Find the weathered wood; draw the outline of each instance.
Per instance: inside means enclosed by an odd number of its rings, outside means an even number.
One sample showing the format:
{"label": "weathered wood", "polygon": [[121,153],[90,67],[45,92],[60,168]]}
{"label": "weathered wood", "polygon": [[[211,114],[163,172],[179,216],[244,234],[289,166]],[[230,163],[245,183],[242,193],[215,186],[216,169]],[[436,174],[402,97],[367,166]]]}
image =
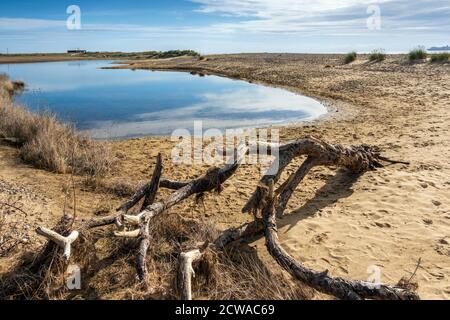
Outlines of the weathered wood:
{"label": "weathered wood", "polygon": [[160,152],[157,156],[157,160],[155,168],[150,182],[150,186],[148,190],[145,194],[145,197],[142,206],[141,210],[145,209],[146,207],[150,205],[155,201],[161,177],[162,171],[162,159],[161,154]]}
{"label": "weathered wood", "polygon": [[94,219],[89,221],[85,223],[87,228],[91,229],[117,223],[120,228],[123,221],[117,221],[124,215],[133,207],[145,196],[144,204],[147,206],[153,202],[156,197],[157,192],[162,171],[162,158],[160,152],[157,157],[156,165],[150,182],[138,189],[135,194],[131,197],[117,209],[115,214],[106,217]]}
{"label": "weathered wood", "polygon": [[265,201],[266,205],[263,209],[263,214],[266,243],[266,246],[269,252],[279,265],[289,273],[296,279],[323,293],[332,295],[338,298],[348,300],[375,299],[404,300],[416,300],[420,298],[414,293],[398,287],[394,287],[382,284],[377,284],[361,281],[347,280],[340,278],[334,278],[328,275],[328,271],[322,272],[318,272],[307,268],[298,262],[283,249],[280,244],[278,239],[277,228],[275,213],[275,206],[276,200],[274,196],[273,185],[272,179],[268,184],[268,189],[265,193]]}
{"label": "weathered wood", "polygon": [[241,226],[228,229],[222,232],[218,237],[213,243],[213,248],[217,251],[223,250],[225,247],[231,243],[241,239],[248,239],[259,235],[263,233],[264,228],[264,224],[262,220],[256,220],[249,223],[246,223]]}
{"label": "weathered wood", "polygon": [[182,188],[189,184],[191,182],[183,181],[178,181],[166,179],[161,179],[160,183],[160,187],[163,188],[175,190],[181,189]]}
{"label": "weathered wood", "polygon": [[[148,222],[140,226],[140,240],[138,252],[136,258],[136,265],[138,277],[140,281],[144,281],[146,277],[148,272],[147,265],[147,254],[150,243],[149,224]],[[161,154],[158,154],[157,159],[157,163],[152,176],[149,189],[146,194],[142,207],[144,209],[155,201],[159,186],[163,167],[162,166],[162,161]]]}
{"label": "weathered wood", "polygon": [[[365,145],[350,147],[346,147],[339,145],[334,145],[311,137],[309,138],[301,139],[291,143],[279,147],[279,154],[276,160],[274,161],[270,172],[277,172],[273,174],[264,175],[259,184],[266,185],[271,179],[276,183],[287,166],[294,159],[301,156],[308,156],[314,159],[316,165],[334,165],[346,168],[355,173],[361,173],[374,168],[383,166],[379,161],[379,153],[369,146]],[[251,212],[255,213],[263,207],[262,191],[259,185],[242,210],[244,212]]]}
{"label": "weathered wood", "polygon": [[70,258],[71,252],[71,244],[77,239],[79,235],[79,231],[72,231],[69,236],[65,237],[52,230],[43,227],[39,227],[36,229],[36,233],[44,237],[53,242],[63,249],[63,255],[67,262]]}
{"label": "weathered wood", "polygon": [[147,262],[147,254],[150,243],[149,227],[149,223],[144,223],[141,227],[140,233],[141,235],[138,252],[136,258],[136,266],[138,277],[140,281],[144,281],[148,273]]}
{"label": "weathered wood", "polygon": [[237,159],[234,163],[228,164],[221,168],[215,168],[209,169],[205,175],[192,181],[188,184],[172,193],[168,198],[161,202],[154,203],[146,208],[138,215],[140,219],[147,221],[160,214],[166,210],[176,205],[186,199],[195,194],[201,194],[207,192],[215,191],[220,192],[222,187],[222,184],[232,176],[239,167],[247,150],[247,146],[240,146],[237,153],[238,155]]}
{"label": "weathered wood", "polygon": [[279,194],[278,205],[276,209],[278,218],[282,218],[287,204],[293,193],[300,183],[305,177],[308,173],[317,163],[314,158],[308,157],[304,163],[300,166],[296,172],[292,175],[277,189],[276,193]]}
{"label": "weathered wood", "polygon": [[134,229],[136,230],[126,231],[114,231],[114,235],[117,237],[124,238],[138,238],[140,235],[141,234],[140,229]]}
{"label": "weathered wood", "polygon": [[195,272],[193,268],[193,263],[201,259],[202,253],[199,248],[188,252],[181,253],[180,257],[179,268],[179,281],[180,289],[179,287],[180,292],[181,300],[192,300],[192,277],[195,277]]}
{"label": "weathered wood", "polygon": [[[277,232],[276,215],[281,217],[296,188],[314,166],[321,165],[343,167],[353,172],[360,173],[382,166],[381,161],[393,163],[406,163],[401,161],[394,161],[381,156],[375,149],[365,145],[347,148],[340,145],[333,145],[314,138],[306,138],[282,146],[257,144],[253,146],[253,150],[249,150],[249,146],[240,145],[237,160],[221,168],[212,168],[202,177],[186,182],[161,179],[162,171],[162,159],[159,153],[151,181],[140,189],[111,216],[84,222],[79,226],[88,229],[120,222],[121,229],[113,233],[118,237],[139,238],[139,246],[136,257],[136,266],[138,277],[142,282],[148,274],[146,258],[150,242],[149,230],[152,218],[164,212],[193,195],[214,191],[220,192],[223,183],[233,175],[239,167],[244,155],[268,148],[272,154],[276,153],[277,157],[271,169],[272,174],[265,175],[242,211],[255,213],[255,221],[223,231],[214,242],[180,255],[180,265],[179,270],[181,299],[192,300],[192,277],[195,275],[192,264],[202,258],[203,251],[207,247],[216,251],[222,250],[229,244],[235,241],[263,234],[265,235],[267,248],[278,264],[295,278],[320,291],[342,299],[418,299],[417,295],[402,288],[331,277],[327,272],[319,272],[306,268],[287,253],[280,245]],[[75,231],[67,238],[51,230],[40,228],[38,232],[65,249],[65,258],[70,257],[70,245],[79,234]],[[308,157],[299,168],[274,192],[274,184],[292,160],[301,156]],[[155,203],[157,192],[159,187],[176,190],[163,200]],[[125,214],[145,196],[140,214],[135,215]],[[63,234],[68,234],[72,228],[62,228],[66,224],[61,224]],[[261,212],[261,218],[257,217],[256,212]],[[50,252],[51,246],[47,246],[46,252]]]}

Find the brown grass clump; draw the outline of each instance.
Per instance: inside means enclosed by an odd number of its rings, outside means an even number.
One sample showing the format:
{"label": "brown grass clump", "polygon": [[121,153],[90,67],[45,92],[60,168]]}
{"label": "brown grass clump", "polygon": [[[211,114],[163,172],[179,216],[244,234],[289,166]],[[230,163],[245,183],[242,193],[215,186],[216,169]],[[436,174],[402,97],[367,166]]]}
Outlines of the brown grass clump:
{"label": "brown grass clump", "polygon": [[[144,283],[137,280],[135,267],[136,257],[136,250],[139,244],[138,239],[119,239],[112,236],[109,228],[93,231],[88,234],[82,234],[80,239],[75,242],[70,263],[78,265],[81,270],[82,290],[69,291],[65,286],[65,262],[60,259],[60,250],[51,244],[46,246],[37,254],[24,254],[22,262],[6,274],[0,275],[0,299],[131,299],[135,300],[148,299],[178,299],[177,287],[178,261],[180,253],[198,246],[198,242],[211,241],[216,238],[219,232],[210,222],[206,223],[185,219],[174,213],[159,216],[153,221],[150,234],[152,243],[149,248],[147,265],[149,273]],[[253,249],[245,250],[245,247],[218,253],[209,250],[205,253],[203,259],[194,265],[196,276],[193,280],[193,299],[301,299],[310,297],[311,293],[303,289],[280,274],[275,274],[260,261]]]}
{"label": "brown grass clump", "polygon": [[110,171],[114,162],[105,145],[99,142],[95,142],[85,136],[78,134],[71,125],[60,123],[54,115],[47,113],[36,114],[29,111],[23,107],[12,102],[10,98],[15,91],[23,89],[23,83],[13,83],[4,76],[0,76],[0,137],[7,138],[14,138],[20,145],[20,156],[25,162],[37,167],[59,173],[71,172],[77,174],[86,174],[92,176],[104,176]]}
{"label": "brown grass clump", "polygon": [[243,247],[238,249],[226,252],[219,260],[218,271],[219,276],[216,280],[215,285],[210,288],[207,294],[208,299],[243,300],[299,300],[310,299],[313,295],[313,290],[304,287],[287,278],[282,274],[271,271],[259,258],[255,249],[249,249],[242,252]]}
{"label": "brown grass clump", "polygon": [[[68,289],[66,285],[68,263],[62,258],[61,249],[52,242],[48,242],[36,255],[33,251],[24,253],[15,266],[6,274],[1,275],[0,279],[0,300],[9,300],[14,299],[18,300],[27,299],[39,300],[58,299],[66,299],[72,294]],[[82,234],[73,247],[73,259],[79,267],[83,269],[92,264],[93,258],[93,251],[91,239],[87,236]],[[72,221],[70,217],[64,216],[57,225],[55,230],[63,235],[67,235]]]}

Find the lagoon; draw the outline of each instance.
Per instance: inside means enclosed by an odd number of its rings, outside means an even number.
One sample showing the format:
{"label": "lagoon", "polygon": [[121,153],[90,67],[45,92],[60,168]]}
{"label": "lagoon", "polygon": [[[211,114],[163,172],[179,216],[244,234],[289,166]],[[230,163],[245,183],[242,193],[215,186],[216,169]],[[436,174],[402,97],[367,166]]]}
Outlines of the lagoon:
{"label": "lagoon", "polygon": [[61,120],[72,123],[78,130],[86,132],[99,139],[111,139],[158,135],[171,135],[174,130],[179,129],[193,130],[195,121],[201,121],[204,130],[214,128],[221,130],[237,128],[262,127],[273,125],[294,123],[314,119],[326,113],[326,107],[316,100],[284,90],[216,76],[199,76],[184,72],[177,72],[119,69],[100,69],[111,65],[112,61],[68,61],[62,62],[16,64],[0,65],[0,73],[7,73],[12,80],[23,80],[26,84],[26,91],[15,99],[31,110],[41,112],[48,111],[54,113]]}

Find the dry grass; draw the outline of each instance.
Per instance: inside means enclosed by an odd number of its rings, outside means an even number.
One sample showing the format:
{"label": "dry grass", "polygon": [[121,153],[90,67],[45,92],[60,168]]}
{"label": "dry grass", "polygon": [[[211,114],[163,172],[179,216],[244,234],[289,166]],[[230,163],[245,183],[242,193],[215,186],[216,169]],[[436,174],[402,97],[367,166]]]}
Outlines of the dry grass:
{"label": "dry grass", "polygon": [[[304,287],[287,278],[281,273],[272,271],[259,259],[255,249],[244,249],[240,247],[229,251],[219,258],[218,270],[217,272],[218,276],[213,284],[203,289],[205,298],[210,299],[239,300],[299,300],[310,299],[313,295],[313,290]],[[197,285],[198,295],[203,291]]]}
{"label": "dry grass", "polygon": [[23,84],[10,82],[6,76],[0,76],[0,137],[13,138],[21,144],[20,156],[25,162],[37,167],[59,173],[71,172],[77,174],[86,174],[92,176],[104,176],[110,171],[114,161],[104,144],[93,141],[87,137],[79,134],[70,125],[62,123],[53,115],[48,113],[35,114],[29,111],[22,106],[13,103],[10,98],[17,90],[23,89]]}
{"label": "dry grass", "polygon": [[0,258],[7,257],[9,256],[19,249],[20,245],[24,240],[26,236],[23,230],[15,219],[9,219],[9,217],[13,216],[17,217],[19,214],[24,219],[26,219],[27,213],[20,209],[20,204],[15,203],[12,199],[12,197],[8,197],[6,200],[0,199]]}
{"label": "dry grass", "polygon": [[[72,264],[76,263],[81,268],[82,289],[78,291],[69,291],[64,286],[64,264],[60,259],[61,253],[52,245],[46,247],[36,255],[24,254],[22,261],[7,274],[0,275],[0,299],[168,299],[178,299],[177,276],[179,254],[197,246],[198,242],[214,239],[219,234],[213,224],[184,219],[176,214],[166,214],[156,218],[151,227],[151,243],[148,253],[148,276],[145,282],[141,283],[136,280],[135,253],[139,242],[135,239],[119,239],[112,237],[109,229],[99,230],[83,235],[73,249]],[[287,279],[280,273],[272,272],[259,260],[254,250],[242,245],[218,254],[209,251],[201,261],[194,266],[197,275],[193,280],[193,294],[195,299],[303,299],[311,297],[311,292]]]}

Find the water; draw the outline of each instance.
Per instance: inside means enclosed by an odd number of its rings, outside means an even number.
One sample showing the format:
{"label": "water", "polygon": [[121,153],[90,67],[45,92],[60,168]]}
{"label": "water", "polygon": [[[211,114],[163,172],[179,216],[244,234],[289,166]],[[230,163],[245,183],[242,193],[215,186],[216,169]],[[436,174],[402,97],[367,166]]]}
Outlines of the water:
{"label": "water", "polygon": [[203,129],[216,128],[222,130],[230,128],[259,127],[275,124],[297,122],[303,120],[311,120],[327,112],[326,108],[316,100],[283,90],[215,76],[202,77],[180,72],[154,72],[143,70],[106,70],[98,68],[109,65],[110,61],[77,61],[73,62],[60,62],[0,65],[0,73],[7,73],[11,79],[25,81],[27,89],[17,100],[33,111],[50,111],[56,114],[61,120],[71,122],[80,130],[89,132],[94,138],[107,139],[155,135],[171,135],[174,130],[184,128],[192,131],[196,120],[202,121]]}

